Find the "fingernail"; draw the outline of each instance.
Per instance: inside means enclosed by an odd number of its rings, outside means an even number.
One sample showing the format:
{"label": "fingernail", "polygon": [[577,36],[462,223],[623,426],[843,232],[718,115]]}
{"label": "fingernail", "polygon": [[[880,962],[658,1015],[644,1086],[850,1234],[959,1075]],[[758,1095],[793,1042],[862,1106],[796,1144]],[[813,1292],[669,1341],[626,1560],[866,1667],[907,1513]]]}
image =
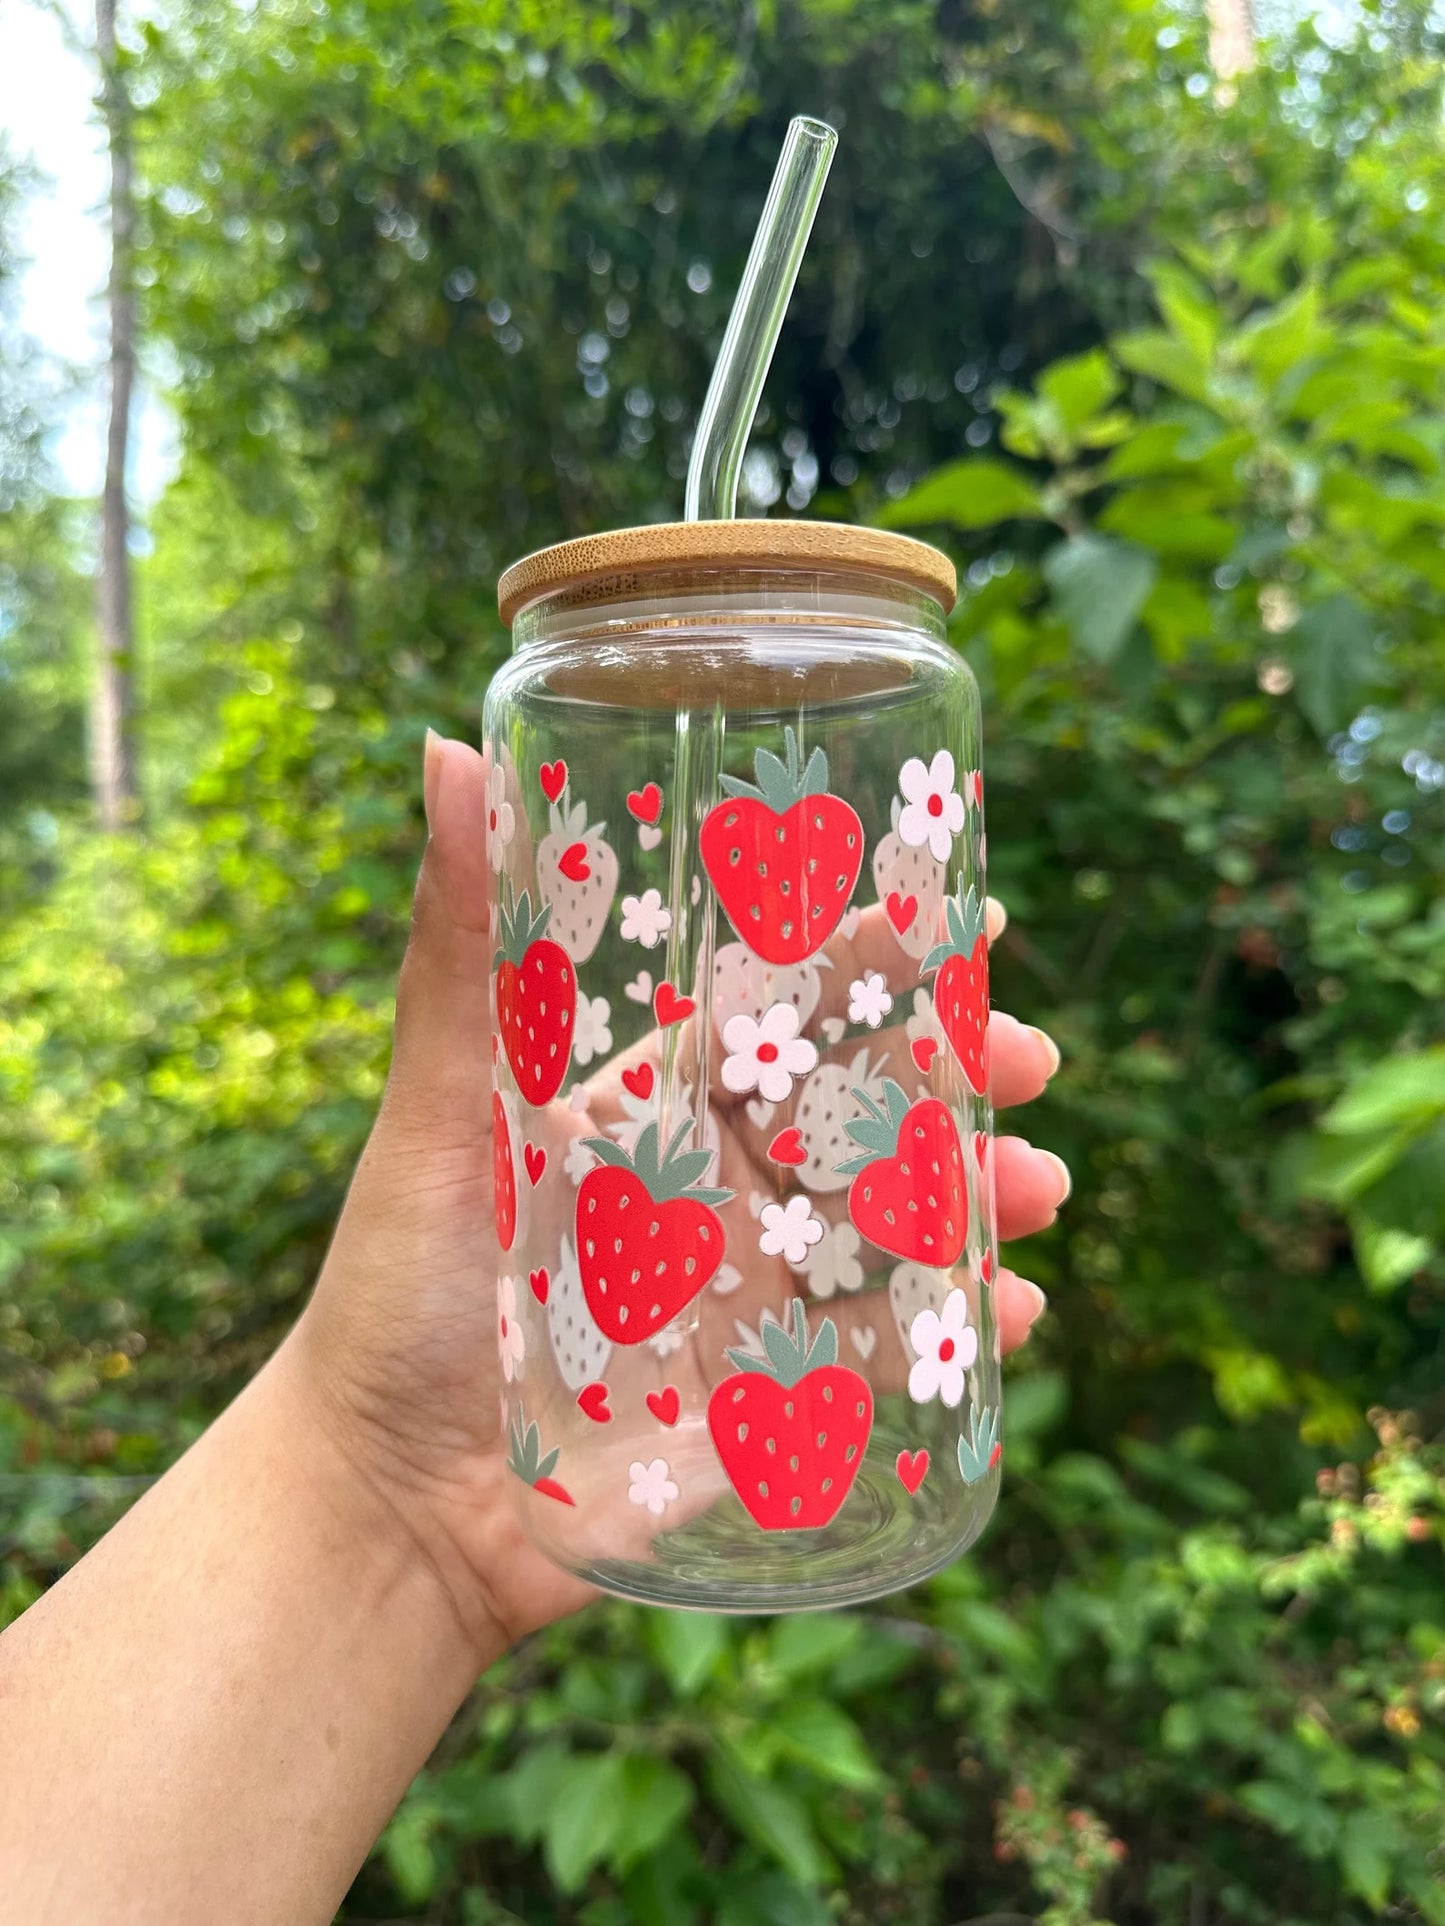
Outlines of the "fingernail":
{"label": "fingernail", "polygon": [[1025,1026],[1042,1044],[1050,1061],[1047,1075],[1050,1079],[1059,1069],[1061,1061],[1061,1054],[1056,1043],[1045,1031],[1035,1026]]}
{"label": "fingernail", "polygon": [[1058,1201],[1059,1206],[1066,1202],[1072,1193],[1072,1178],[1068,1166],[1061,1157],[1051,1151],[1040,1149],[1036,1153],[1046,1160],[1056,1171],[1061,1187],[1060,1195]]}
{"label": "fingernail", "polygon": [[986,898],[986,930],[989,943],[996,941],[1007,927],[1009,919],[1007,909],[998,898],[990,896]]}
{"label": "fingernail", "polygon": [[442,769],[442,737],[429,726],[426,732],[424,752],[424,806],[429,836],[432,831],[437,795]]}
{"label": "fingernail", "polygon": [[1046,1294],[1038,1285],[1030,1280],[1019,1278],[1019,1286],[1025,1294],[1030,1308],[1029,1321],[1030,1327],[1046,1309],[1048,1302]]}

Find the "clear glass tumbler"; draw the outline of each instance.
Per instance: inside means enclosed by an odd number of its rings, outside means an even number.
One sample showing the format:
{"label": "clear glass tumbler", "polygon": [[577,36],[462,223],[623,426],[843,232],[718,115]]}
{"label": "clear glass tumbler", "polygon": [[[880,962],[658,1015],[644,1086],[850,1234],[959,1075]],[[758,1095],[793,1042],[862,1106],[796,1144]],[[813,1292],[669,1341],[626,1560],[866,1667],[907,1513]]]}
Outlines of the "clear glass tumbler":
{"label": "clear glass tumbler", "polygon": [[899,536],[823,524],[742,521],[630,529],[545,550],[506,572],[499,597],[515,650],[487,693],[488,837],[494,896],[495,1136],[501,1391],[515,1501],[526,1532],[554,1561],[606,1589],[644,1602],[769,1612],[862,1601],[914,1583],[952,1560],[978,1536],[996,1500],[1001,1442],[991,1131],[985,1063],[988,1001],[979,701],[972,675],[942,639],[955,573],[939,552]]}

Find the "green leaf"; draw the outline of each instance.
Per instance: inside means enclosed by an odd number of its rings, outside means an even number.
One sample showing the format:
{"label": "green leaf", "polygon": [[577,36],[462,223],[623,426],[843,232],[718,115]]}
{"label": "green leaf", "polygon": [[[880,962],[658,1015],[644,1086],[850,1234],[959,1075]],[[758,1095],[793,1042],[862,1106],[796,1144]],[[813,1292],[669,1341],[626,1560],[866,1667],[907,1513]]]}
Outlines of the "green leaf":
{"label": "green leaf", "polygon": [[1445,1046],[1385,1059],[1360,1074],[1330,1108],[1321,1123],[1330,1132],[1347,1134],[1409,1124],[1423,1124],[1445,1114]]}
{"label": "green leaf", "polygon": [[661,1610],[649,1615],[648,1628],[650,1642],[674,1691],[684,1700],[693,1697],[717,1665],[729,1642],[727,1620],[716,1614]]}
{"label": "green leaf", "polygon": [[751,1775],[729,1751],[717,1750],[708,1761],[707,1776],[713,1796],[747,1838],[774,1858],[804,1886],[818,1886],[826,1877],[830,1866],[818,1839],[806,1806],[787,1786]]}
{"label": "green leaf", "polygon": [[1379,1222],[1363,1211],[1357,1211],[1350,1217],[1350,1229],[1361,1273],[1373,1291],[1384,1293],[1392,1290],[1415,1275],[1431,1260],[1436,1248],[1430,1237]]}
{"label": "green leaf", "polygon": [[416,1806],[407,1806],[397,1813],[382,1836],[382,1854],[403,1899],[410,1905],[424,1905],[435,1891],[439,1872],[431,1842],[437,1816],[434,1811]]}
{"label": "green leaf", "polygon": [[1106,664],[1118,656],[1158,575],[1157,558],[1132,544],[1095,535],[1076,536],[1054,548],[1044,557],[1043,570],[1059,612],[1078,648],[1094,660]]}
{"label": "green leaf", "polygon": [[694,1782],[676,1766],[648,1754],[632,1754],[623,1760],[621,1797],[610,1861],[623,1874],[653,1851],[682,1824],[695,1802]]}
{"label": "green leaf", "polygon": [[608,1855],[619,1838],[625,1788],[625,1760],[616,1752],[577,1756],[550,1792],[543,1843],[544,1857],[551,1878],[564,1893],[578,1892],[592,1869]]}
{"label": "green leaf", "polygon": [[885,508],[877,518],[882,526],[896,528],[929,523],[948,523],[963,529],[980,529],[1014,518],[1038,518],[1044,513],[1037,491],[1022,473],[1000,462],[986,458],[961,460],[936,472],[899,501]]}
{"label": "green leaf", "polygon": [[1052,406],[1070,437],[1077,440],[1079,430],[1118,395],[1122,386],[1121,377],[1106,353],[1099,348],[1056,362],[1041,374],[1036,384],[1038,393]]}
{"label": "green leaf", "polygon": [[866,1746],[859,1728],[845,1713],[822,1699],[804,1699],[786,1705],[773,1715],[772,1722],[792,1756],[821,1775],[842,1784],[862,1788],[878,1784],[881,1775]]}
{"label": "green leaf", "polygon": [[844,1611],[826,1614],[799,1614],[780,1617],[774,1621],[769,1638],[769,1659],[772,1667],[786,1680],[791,1681],[827,1673],[838,1660],[855,1649],[864,1634],[864,1621]]}
{"label": "green leaf", "polygon": [[1068,1383],[1062,1371],[1036,1370],[1009,1380],[1004,1397],[1004,1415],[1010,1451],[1022,1440],[1041,1437],[1056,1427],[1065,1415],[1068,1407]]}
{"label": "green leaf", "polygon": [[1343,1826],[1339,1856],[1347,1887],[1377,1911],[1382,1909],[1389,1896],[1391,1863],[1399,1843],[1398,1830],[1386,1813],[1362,1809],[1349,1814]]}
{"label": "green leaf", "polygon": [[1288,642],[1300,708],[1320,736],[1327,736],[1349,721],[1359,698],[1378,675],[1378,660],[1372,645],[1376,626],[1351,596],[1339,593],[1307,609],[1296,624]]}
{"label": "green leaf", "polygon": [[1321,325],[1318,289],[1309,283],[1275,307],[1250,318],[1233,339],[1236,352],[1268,380],[1276,381],[1326,344],[1330,332]]}
{"label": "green leaf", "polygon": [[1210,400],[1209,367],[1202,357],[1175,336],[1162,330],[1145,330],[1122,338],[1114,343],[1115,358],[1132,371],[1190,399],[1204,401]]}

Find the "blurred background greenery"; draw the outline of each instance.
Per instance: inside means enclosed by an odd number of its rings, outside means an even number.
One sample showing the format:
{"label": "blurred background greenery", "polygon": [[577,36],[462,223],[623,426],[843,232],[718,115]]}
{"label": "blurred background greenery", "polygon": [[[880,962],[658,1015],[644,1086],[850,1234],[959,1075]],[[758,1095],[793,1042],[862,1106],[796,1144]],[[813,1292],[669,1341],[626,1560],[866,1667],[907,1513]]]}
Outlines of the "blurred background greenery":
{"label": "blurred background greenery", "polygon": [[[995,996],[1061,1038],[1066,1067],[1028,1127],[1070,1161],[1077,1189],[1060,1227],[1015,1256],[1053,1306],[1008,1383],[1005,1495],[982,1552],[917,1593],[821,1621],[733,1622],[604,1606],[532,1640],[482,1683],[361,1874],[344,1918],[480,1922],[1270,1926],[1445,1920],[1445,891],[1445,169],[1442,22],[1425,0],[1365,0],[1320,16],[1193,8],[1130,0],[174,0],[124,24],[110,92],[112,137],[134,147],[137,227],[122,264],[182,428],[180,470],[135,539],[136,637],[112,667],[132,694],[136,778],[98,829],[84,741],[96,673],[93,507],[56,492],[42,393],[12,329],[0,376],[0,1618],[31,1602],[198,1430],[276,1342],[313,1276],[385,1073],[392,986],[420,841],[420,741],[428,723],[469,736],[504,644],[492,598],[499,568],[547,539],[678,512],[689,433],[786,119],[800,109],[833,119],[844,137],[747,463],[750,510],[882,521],[948,544],[966,585],[952,630],[986,693],[993,886],[1012,910]],[[26,189],[0,161],[0,220]]]}

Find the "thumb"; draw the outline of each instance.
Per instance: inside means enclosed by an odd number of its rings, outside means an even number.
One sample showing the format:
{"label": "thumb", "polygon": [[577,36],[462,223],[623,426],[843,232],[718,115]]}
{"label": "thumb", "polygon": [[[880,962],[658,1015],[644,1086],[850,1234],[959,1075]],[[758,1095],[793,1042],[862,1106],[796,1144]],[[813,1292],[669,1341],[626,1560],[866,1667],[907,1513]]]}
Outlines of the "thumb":
{"label": "thumb", "polygon": [[492,892],[485,837],[489,764],[471,745],[427,731],[424,784],[429,833],[414,899],[412,925],[398,990],[394,1049],[384,1108],[388,1120],[426,1131],[434,1148],[475,1143],[491,1129],[491,1024],[489,998]]}

